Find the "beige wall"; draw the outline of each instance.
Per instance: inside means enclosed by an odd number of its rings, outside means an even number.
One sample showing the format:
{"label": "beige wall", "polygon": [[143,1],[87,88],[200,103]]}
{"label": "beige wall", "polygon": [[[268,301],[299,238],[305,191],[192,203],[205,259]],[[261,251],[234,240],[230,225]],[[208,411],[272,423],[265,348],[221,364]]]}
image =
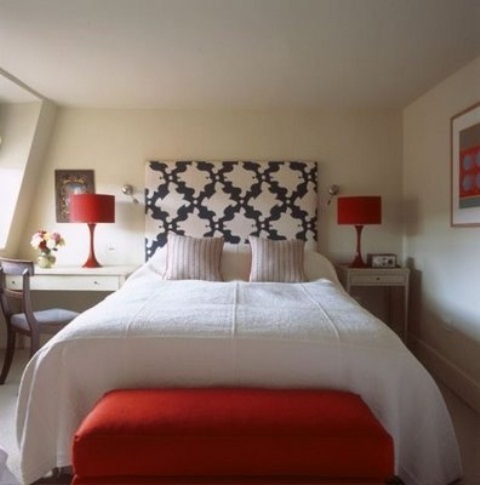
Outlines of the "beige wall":
{"label": "beige wall", "polygon": [[480,228],[450,228],[450,120],[452,116],[480,100],[480,57],[478,59],[438,85],[404,110],[404,191],[406,208],[405,247],[405,257],[409,259],[414,269],[412,319],[411,324],[417,351],[426,364],[480,410]]}
{"label": "beige wall", "polygon": [[383,226],[366,228],[363,235],[364,251],[386,251],[400,254],[402,247],[401,199],[402,193],[401,166],[401,113],[392,111],[331,112],[185,111],[60,109],[48,152],[44,162],[35,204],[23,232],[24,236],[20,251],[23,256],[34,256],[28,245],[29,235],[39,228],[60,231],[67,241],[67,246],[58,252],[58,264],[80,264],[85,260],[88,242],[86,225],[55,222],[54,169],[95,169],[96,192],[114,194],[117,199],[117,220],[115,224],[98,225],[96,231],[96,250],[98,259],[105,264],[120,263],[141,263],[143,259],[143,206],[134,205],[119,190],[124,183],[135,185],[139,199],[143,196],[144,164],[151,159],[305,159],[319,161],[320,199],[320,249],[334,259],[350,259],[353,255],[355,241],[354,228],[336,226],[336,204],[332,204],[327,210],[324,206],[328,184],[340,184],[343,194],[380,194],[384,201],[384,221]]}

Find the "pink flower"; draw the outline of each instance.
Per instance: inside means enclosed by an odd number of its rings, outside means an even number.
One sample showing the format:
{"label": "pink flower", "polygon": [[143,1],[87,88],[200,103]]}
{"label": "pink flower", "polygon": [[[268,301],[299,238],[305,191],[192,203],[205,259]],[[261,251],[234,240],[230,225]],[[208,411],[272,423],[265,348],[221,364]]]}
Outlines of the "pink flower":
{"label": "pink flower", "polygon": [[50,233],[44,230],[38,230],[32,237],[30,243],[33,248],[39,250],[43,252],[57,251],[59,247],[65,245],[65,241],[61,235],[56,232]]}

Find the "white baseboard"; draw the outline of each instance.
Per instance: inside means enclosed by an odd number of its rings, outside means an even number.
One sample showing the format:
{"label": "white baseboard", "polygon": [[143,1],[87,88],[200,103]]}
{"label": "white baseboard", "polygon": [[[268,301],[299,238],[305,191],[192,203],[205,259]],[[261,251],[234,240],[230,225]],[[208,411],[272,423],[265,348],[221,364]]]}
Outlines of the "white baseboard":
{"label": "white baseboard", "polygon": [[461,369],[428,344],[414,336],[409,336],[409,345],[416,356],[422,363],[435,377],[439,379],[468,404],[477,412],[480,413],[480,383],[469,376]]}

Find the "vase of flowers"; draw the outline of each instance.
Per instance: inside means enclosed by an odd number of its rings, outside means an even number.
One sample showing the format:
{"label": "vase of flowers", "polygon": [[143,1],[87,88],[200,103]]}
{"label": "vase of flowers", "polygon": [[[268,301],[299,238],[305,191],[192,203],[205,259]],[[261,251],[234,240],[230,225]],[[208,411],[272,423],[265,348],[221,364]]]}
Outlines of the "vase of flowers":
{"label": "vase of flowers", "polygon": [[63,238],[59,233],[53,232],[48,232],[44,230],[40,230],[33,235],[30,243],[33,248],[40,251],[40,253],[35,262],[40,268],[50,268],[55,264],[56,260],[54,253],[60,246],[64,246],[65,242]]}

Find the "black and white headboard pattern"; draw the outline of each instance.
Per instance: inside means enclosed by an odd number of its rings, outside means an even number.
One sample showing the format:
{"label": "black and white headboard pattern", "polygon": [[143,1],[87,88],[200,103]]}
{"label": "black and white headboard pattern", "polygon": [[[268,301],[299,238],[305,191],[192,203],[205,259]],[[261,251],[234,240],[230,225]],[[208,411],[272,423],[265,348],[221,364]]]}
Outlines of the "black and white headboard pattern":
{"label": "black and white headboard pattern", "polygon": [[305,240],[308,248],[316,249],[317,231],[317,162],[290,161],[152,161],[147,163],[145,195],[145,243],[146,259],[150,258],[158,248],[166,244],[168,231],[195,237],[223,236],[227,243],[246,243],[249,235],[254,235],[278,240],[295,238]]}

